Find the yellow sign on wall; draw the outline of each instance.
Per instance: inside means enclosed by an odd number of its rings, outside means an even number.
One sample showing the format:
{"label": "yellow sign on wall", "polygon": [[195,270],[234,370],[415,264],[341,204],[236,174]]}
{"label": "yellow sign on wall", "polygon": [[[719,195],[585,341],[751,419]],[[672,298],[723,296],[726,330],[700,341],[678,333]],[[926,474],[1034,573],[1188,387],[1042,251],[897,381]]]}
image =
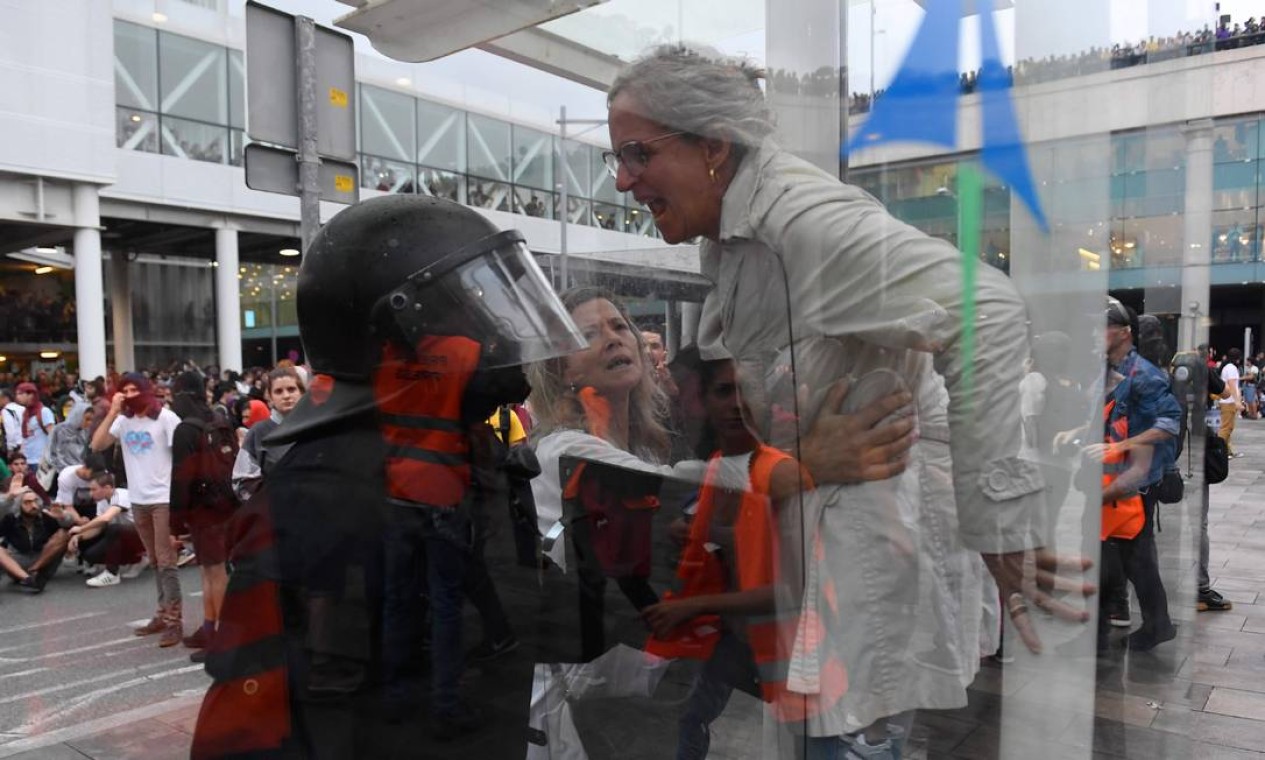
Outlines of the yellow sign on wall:
{"label": "yellow sign on wall", "polygon": [[339,175],[335,175],[334,180],[335,189],[340,192],[347,193],[354,191],[355,183],[354,178],[349,175]]}
{"label": "yellow sign on wall", "polygon": [[336,107],[343,108],[348,108],[348,92],[332,86],[329,90],[329,99],[331,104]]}

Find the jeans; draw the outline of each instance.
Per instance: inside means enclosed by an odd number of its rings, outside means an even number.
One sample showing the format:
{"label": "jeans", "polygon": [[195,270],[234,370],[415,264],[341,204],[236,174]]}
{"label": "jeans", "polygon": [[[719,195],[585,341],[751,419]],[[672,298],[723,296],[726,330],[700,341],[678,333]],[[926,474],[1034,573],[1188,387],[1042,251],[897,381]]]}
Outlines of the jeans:
{"label": "jeans", "polygon": [[137,531],[154,568],[159,608],[158,614],[168,625],[180,625],[182,620],[182,595],[176,561],[176,553],[171,544],[169,504],[133,504],[131,508]]}
{"label": "jeans", "polygon": [[421,584],[424,576],[432,623],[430,647],[432,712],[441,716],[458,710],[458,683],[465,663],[462,648],[462,604],[466,594],[479,611],[485,626],[485,636],[494,641],[502,641],[512,633],[483,560],[468,516],[456,509],[389,507],[385,537],[386,574],[383,631],[387,699],[398,704],[407,702],[413,694],[409,682],[422,619]]}
{"label": "jeans", "polygon": [[757,675],[752,650],[727,629],[722,635],[711,656],[697,675],[686,703],[686,708],[678,722],[679,733],[676,760],[703,760],[708,754],[710,743],[710,726],[724,711],[736,686],[743,686],[758,694]]}
{"label": "jeans", "polygon": [[1202,486],[1202,494],[1198,573],[1198,591],[1205,592],[1211,589],[1211,582],[1208,568],[1210,552],[1208,530],[1208,515],[1209,509],[1210,487],[1205,479]]}
{"label": "jeans", "polygon": [[1128,540],[1108,539],[1119,560],[1118,570],[1112,572],[1111,562],[1104,562],[1104,571],[1109,577],[1103,582],[1102,599],[1113,599],[1126,580],[1133,585],[1143,620],[1142,631],[1165,630],[1171,626],[1167,605],[1167,598],[1158,566],[1158,558],[1154,533],[1156,499],[1154,489],[1142,494],[1146,522],[1137,537]]}

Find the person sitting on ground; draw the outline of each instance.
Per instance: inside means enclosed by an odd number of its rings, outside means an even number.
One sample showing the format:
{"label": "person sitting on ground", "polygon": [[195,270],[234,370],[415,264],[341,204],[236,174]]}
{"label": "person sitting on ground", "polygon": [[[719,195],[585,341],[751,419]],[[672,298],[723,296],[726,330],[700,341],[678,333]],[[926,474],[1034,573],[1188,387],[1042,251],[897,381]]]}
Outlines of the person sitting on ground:
{"label": "person sitting on ground", "polygon": [[48,495],[31,470],[26,454],[18,453],[11,456],[8,464],[11,474],[7,490],[0,498],[0,514],[16,513],[19,509],[18,496],[23,489],[29,488],[39,495],[41,499],[47,501]]}
{"label": "person sitting on ground", "polygon": [[22,489],[19,500],[21,513],[4,515],[0,520],[0,540],[8,549],[4,556],[15,566],[6,563],[4,568],[22,589],[35,593],[42,592],[49,579],[55,575],[62,562],[68,542],[68,537],[55,518],[43,511],[44,502],[32,489]]}
{"label": "person sitting on ground", "polygon": [[96,588],[118,585],[123,577],[132,576],[143,550],[142,541],[132,520],[131,505],[127,489],[116,487],[114,476],[108,472],[93,473],[90,488],[91,497],[97,504],[98,515],[83,525],[78,525],[69,529],[68,554],[79,553],[86,563],[105,565],[104,571],[86,581],[88,586]]}

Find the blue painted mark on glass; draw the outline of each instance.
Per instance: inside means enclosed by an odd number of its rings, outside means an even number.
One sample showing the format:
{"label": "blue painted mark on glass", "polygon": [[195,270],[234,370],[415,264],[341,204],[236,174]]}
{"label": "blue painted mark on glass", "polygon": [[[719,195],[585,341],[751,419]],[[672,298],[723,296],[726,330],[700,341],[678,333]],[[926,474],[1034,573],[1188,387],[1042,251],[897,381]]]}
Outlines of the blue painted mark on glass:
{"label": "blue painted mark on glass", "polygon": [[[917,142],[957,148],[957,104],[961,89],[958,71],[959,23],[964,0],[929,0],[926,15],[892,83],[873,104],[870,115],[843,149],[846,154],[858,149],[886,143]],[[1043,231],[1048,231],[1048,224],[1036,192],[1010,94],[1010,77],[1001,61],[993,16],[993,0],[977,0],[976,6],[979,11],[982,67],[976,84],[981,100],[982,139],[980,160],[983,166],[1006,184],[1021,199]]]}

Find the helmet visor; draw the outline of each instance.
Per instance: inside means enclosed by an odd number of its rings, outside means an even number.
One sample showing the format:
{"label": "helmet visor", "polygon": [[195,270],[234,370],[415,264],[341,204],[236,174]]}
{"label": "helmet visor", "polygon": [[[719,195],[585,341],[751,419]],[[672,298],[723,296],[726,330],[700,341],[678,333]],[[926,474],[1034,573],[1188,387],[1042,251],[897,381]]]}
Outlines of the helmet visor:
{"label": "helmet visor", "polygon": [[[487,249],[442,272],[423,271],[389,298],[397,319],[410,335],[435,331],[436,321],[459,320],[464,332],[472,332],[484,345],[483,366],[489,368],[527,364],[568,354],[583,349],[587,344],[540,269],[519,233],[509,230],[486,239]],[[436,320],[435,309],[450,313]]]}

